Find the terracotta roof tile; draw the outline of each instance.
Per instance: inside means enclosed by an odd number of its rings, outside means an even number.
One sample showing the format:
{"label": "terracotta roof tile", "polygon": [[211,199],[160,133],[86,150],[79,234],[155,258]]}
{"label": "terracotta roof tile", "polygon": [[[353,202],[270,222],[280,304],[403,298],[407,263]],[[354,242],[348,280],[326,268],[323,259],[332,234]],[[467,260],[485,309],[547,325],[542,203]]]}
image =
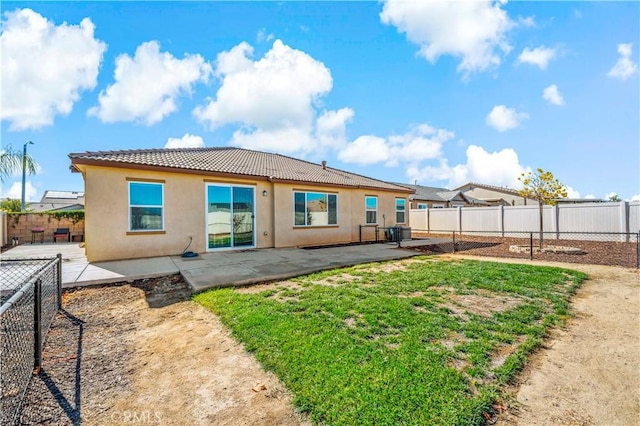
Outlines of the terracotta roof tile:
{"label": "terracotta roof tile", "polygon": [[270,178],[277,180],[294,181],[352,187],[364,187],[406,192],[413,192],[405,187],[333,168],[278,154],[227,147],[206,148],[149,149],[74,153],[69,154],[73,167],[77,164],[96,164],[115,167],[141,166],[196,171]]}

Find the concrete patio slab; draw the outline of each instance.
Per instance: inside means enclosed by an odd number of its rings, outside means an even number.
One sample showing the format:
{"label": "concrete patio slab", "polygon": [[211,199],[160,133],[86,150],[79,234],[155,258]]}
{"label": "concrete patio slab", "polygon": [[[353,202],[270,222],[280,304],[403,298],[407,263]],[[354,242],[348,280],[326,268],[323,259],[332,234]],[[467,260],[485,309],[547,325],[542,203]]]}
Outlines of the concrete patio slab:
{"label": "concrete patio slab", "polygon": [[260,282],[284,279],[324,270],[364,263],[406,258],[420,254],[412,250],[397,248],[397,244],[371,244],[311,249],[288,248],[282,249],[256,249],[233,251],[224,251],[204,253],[194,258],[183,258],[179,256],[171,256],[104,262],[89,263],[84,254],[84,248],[76,243],[59,243],[55,244],[25,244],[13,248],[2,254],[2,258],[27,257],[54,257],[60,252],[63,260],[62,276],[64,288],[111,283],[115,282],[157,277],[180,272],[195,292],[214,287],[247,285]]}

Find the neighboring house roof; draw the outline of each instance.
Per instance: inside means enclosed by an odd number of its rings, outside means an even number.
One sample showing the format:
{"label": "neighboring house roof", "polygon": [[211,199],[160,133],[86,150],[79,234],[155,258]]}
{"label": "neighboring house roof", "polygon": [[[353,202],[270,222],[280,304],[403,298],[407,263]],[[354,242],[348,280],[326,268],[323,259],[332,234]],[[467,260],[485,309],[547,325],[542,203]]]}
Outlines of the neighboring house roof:
{"label": "neighboring house roof", "polygon": [[80,210],[84,210],[84,204],[74,203],[75,204],[63,203],[48,203],[36,202],[32,202],[27,204],[27,210],[33,212],[56,211]]}
{"label": "neighboring house roof", "polygon": [[84,192],[74,191],[60,191],[46,190],[41,198],[40,203],[69,204],[84,204]]}
{"label": "neighboring house roof", "polygon": [[481,188],[493,191],[501,192],[506,194],[518,196],[520,197],[520,194],[518,190],[512,189],[505,187],[501,187],[490,185],[473,182],[470,182],[466,184],[454,189],[461,191],[471,190],[475,188]]}
{"label": "neighboring house roof", "polygon": [[588,198],[559,198],[555,201],[558,203],[565,204],[571,204],[592,203],[598,203],[607,202],[607,201],[602,199]]}
{"label": "neighboring house roof", "polygon": [[463,200],[470,204],[488,205],[488,203],[478,199],[469,196],[458,190],[450,190],[445,188],[431,187],[419,185],[403,184],[399,183],[396,185],[401,185],[414,190],[416,192],[409,196],[410,200],[423,201],[447,202]]}
{"label": "neighboring house roof", "polygon": [[383,189],[409,193],[413,192],[405,187],[325,166],[277,154],[227,147],[205,148],[152,149],[75,153],[69,154],[72,164],[72,170],[79,171],[78,165],[93,165],[196,173],[201,174],[257,177],[272,181],[301,182],[336,186]]}

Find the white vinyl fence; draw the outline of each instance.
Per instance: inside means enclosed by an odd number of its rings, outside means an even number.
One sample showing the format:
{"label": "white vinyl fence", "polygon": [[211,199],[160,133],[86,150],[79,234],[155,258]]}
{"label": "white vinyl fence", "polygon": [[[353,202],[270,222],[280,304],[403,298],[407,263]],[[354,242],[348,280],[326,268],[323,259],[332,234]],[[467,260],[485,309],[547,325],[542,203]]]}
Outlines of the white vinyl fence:
{"label": "white vinyl fence", "polygon": [[[410,223],[413,231],[440,232],[455,232],[489,236],[507,236],[514,233],[539,232],[539,206],[514,206],[470,207],[435,209],[410,209]],[[553,234],[546,237],[568,239],[590,239],[587,234],[592,233],[610,233],[609,238],[599,234],[595,239],[600,240],[622,241],[627,238],[616,234],[640,233],[640,201],[626,202],[618,202],[571,204],[543,207],[543,232]],[[571,233],[582,233],[582,235],[571,235]]]}

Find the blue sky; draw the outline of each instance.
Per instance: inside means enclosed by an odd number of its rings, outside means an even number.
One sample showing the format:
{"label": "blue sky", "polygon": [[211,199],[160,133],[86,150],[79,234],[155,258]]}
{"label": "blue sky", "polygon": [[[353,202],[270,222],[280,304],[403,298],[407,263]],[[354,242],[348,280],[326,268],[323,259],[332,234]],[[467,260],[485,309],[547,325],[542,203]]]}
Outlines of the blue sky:
{"label": "blue sky", "polygon": [[[1,144],[19,148],[30,139],[29,152],[42,166],[37,176],[28,176],[27,199],[38,200],[45,190],[83,190],[82,176],[69,171],[70,152],[191,146],[234,146],[276,152],[385,180],[453,188],[470,181],[517,188],[519,173],[540,167],[552,171],[569,189],[570,196],[603,198],[613,192],[625,199],[640,198],[640,92],[638,75],[640,2],[422,2],[398,1],[368,2],[2,2]],[[4,182],[0,196],[20,197],[20,175]]]}

